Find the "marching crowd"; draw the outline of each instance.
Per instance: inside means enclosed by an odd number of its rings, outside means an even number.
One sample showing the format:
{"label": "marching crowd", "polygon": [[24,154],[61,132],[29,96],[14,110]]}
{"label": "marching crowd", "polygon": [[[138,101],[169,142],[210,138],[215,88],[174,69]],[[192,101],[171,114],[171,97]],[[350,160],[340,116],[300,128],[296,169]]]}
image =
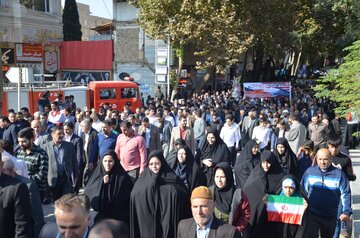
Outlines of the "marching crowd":
{"label": "marching crowd", "polygon": [[[154,98],[143,99],[143,107],[131,111],[129,104],[120,109],[113,109],[107,102],[100,108],[77,108],[73,97],[60,98],[50,103],[46,91],[38,103],[38,111],[31,115],[26,107],[17,112],[10,109],[7,116],[0,117],[0,150],[2,157],[0,161],[0,227],[1,237],[105,237],[157,238],[206,237],[260,237],[311,237],[338,238],[341,232],[345,236],[352,212],[349,181],[355,180],[351,159],[342,149],[342,137],[349,148],[355,148],[358,142],[353,133],[358,129],[359,121],[355,111],[346,116],[346,135],[342,135],[341,118],[333,112],[336,105],[329,98],[316,98],[310,88],[294,86],[291,98],[248,99],[234,99],[230,90],[219,92],[202,91],[187,98],[167,101],[159,87]],[[269,221],[267,210],[269,195],[303,198],[304,213],[300,224]],[[45,224],[42,205],[54,203],[56,223]],[[90,208],[97,212],[93,222],[90,218]]]}

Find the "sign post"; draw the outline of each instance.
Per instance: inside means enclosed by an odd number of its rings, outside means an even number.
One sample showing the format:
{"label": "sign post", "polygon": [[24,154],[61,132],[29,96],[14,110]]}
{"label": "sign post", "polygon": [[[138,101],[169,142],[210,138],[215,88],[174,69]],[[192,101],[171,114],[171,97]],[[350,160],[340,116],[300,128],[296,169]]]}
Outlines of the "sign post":
{"label": "sign post", "polygon": [[21,101],[21,89],[22,75],[22,71],[20,66],[19,68],[19,72],[18,87],[18,112],[20,111],[21,107],[20,103]]}
{"label": "sign post", "polygon": [[167,45],[167,98],[171,99],[170,98],[170,57],[171,51],[170,38],[170,34],[168,34]]}
{"label": "sign post", "polygon": [[17,83],[18,89],[18,93],[17,97],[18,103],[18,111],[20,111],[21,105],[21,84],[23,76],[22,74],[24,73],[22,68],[20,67],[11,67],[5,75],[9,80],[12,83]]}
{"label": "sign post", "polygon": [[165,42],[158,40],[155,45],[155,83],[160,86],[160,84],[166,94],[166,97],[170,96],[169,95],[168,91],[169,81],[168,74],[169,76],[169,63],[170,65],[169,58],[169,44],[165,45]]}

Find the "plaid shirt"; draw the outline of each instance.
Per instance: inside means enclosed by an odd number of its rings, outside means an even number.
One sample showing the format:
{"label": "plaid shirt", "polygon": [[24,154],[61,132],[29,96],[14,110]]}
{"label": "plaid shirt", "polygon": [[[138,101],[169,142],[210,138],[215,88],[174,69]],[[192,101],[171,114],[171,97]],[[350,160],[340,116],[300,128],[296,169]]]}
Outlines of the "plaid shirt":
{"label": "plaid shirt", "polygon": [[40,191],[40,193],[43,197],[49,195],[49,191],[47,182],[48,166],[48,157],[46,152],[38,146],[34,144],[29,154],[25,154],[27,153],[21,149],[21,148],[15,152],[14,156],[25,161],[27,165],[29,178],[34,181],[35,181]]}

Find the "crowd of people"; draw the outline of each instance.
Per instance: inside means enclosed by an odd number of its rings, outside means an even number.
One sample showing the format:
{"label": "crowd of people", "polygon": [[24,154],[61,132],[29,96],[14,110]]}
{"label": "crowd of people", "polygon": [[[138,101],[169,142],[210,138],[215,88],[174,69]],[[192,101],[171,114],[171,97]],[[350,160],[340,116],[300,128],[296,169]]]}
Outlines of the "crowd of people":
{"label": "crowd of people", "polygon": [[[200,91],[189,98],[166,100],[159,88],[155,98],[149,96],[142,107],[132,111],[127,104],[120,110],[112,109],[107,102],[100,108],[77,108],[73,97],[67,97],[63,103],[61,97],[50,103],[46,91],[39,102],[38,111],[31,115],[27,107],[18,112],[10,109],[7,116],[0,117],[1,150],[0,171],[0,228],[3,237],[99,237],[106,234],[110,237],[150,238],[203,237],[281,237],[285,238],[316,237],[335,238],[347,232],[346,227],[352,213],[349,181],[355,180],[351,159],[341,148],[343,136],[349,148],[354,148],[359,141],[353,135],[360,125],[355,112],[346,117],[346,136],[342,135],[342,120],[334,111],[336,104],[327,98],[316,98],[310,88],[294,86],[291,98],[247,99],[236,99],[231,96],[231,90],[219,92]],[[301,198],[304,213],[300,224],[269,221],[267,212],[272,195]],[[45,224],[41,205],[55,203],[56,224]],[[97,212],[93,222],[90,218],[90,208]]]}

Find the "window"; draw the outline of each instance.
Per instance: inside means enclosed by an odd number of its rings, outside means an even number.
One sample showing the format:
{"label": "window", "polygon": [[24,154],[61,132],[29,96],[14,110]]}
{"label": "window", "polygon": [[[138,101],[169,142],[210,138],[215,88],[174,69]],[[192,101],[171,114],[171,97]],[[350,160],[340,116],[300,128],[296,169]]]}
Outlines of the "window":
{"label": "window", "polygon": [[115,89],[111,88],[113,89],[100,89],[100,99],[116,99],[116,93]]}
{"label": "window", "polygon": [[121,98],[137,98],[137,90],[134,88],[122,88],[121,91]]}
{"label": "window", "polygon": [[36,11],[49,12],[49,0],[20,0],[20,3],[24,5],[27,8],[32,9]]}

